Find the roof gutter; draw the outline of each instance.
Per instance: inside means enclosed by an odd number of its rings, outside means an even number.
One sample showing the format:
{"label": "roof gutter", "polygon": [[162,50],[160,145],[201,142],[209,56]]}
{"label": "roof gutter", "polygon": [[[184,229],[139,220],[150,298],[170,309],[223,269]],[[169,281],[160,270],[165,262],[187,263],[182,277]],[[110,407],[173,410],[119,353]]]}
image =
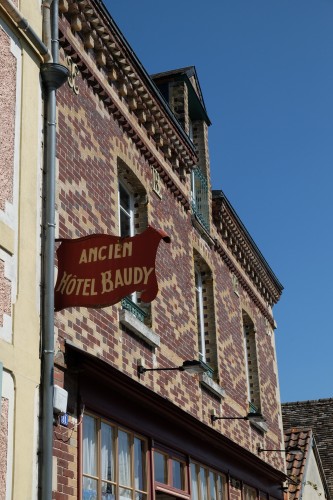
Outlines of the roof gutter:
{"label": "roof gutter", "polygon": [[137,69],[141,72],[141,76],[145,79],[146,84],[150,91],[158,98],[161,105],[172,123],[181,137],[186,146],[191,150],[192,154],[196,155],[195,148],[191,140],[171,110],[168,104],[160,92],[158,88],[138,58],[128,42],[124,37],[118,26],[107,9],[102,0],[93,0],[96,6],[100,11],[104,17],[105,20],[114,31],[123,47],[133,59],[134,63],[137,65]]}
{"label": "roof gutter", "polygon": [[52,61],[52,56],[50,51],[34,30],[29,24],[26,18],[24,18],[22,14],[11,0],[0,0],[0,5],[12,22],[20,31],[23,36],[27,39],[37,52],[41,58],[44,62],[48,62]]}
{"label": "roof gutter", "polygon": [[284,288],[274,273],[253,239],[243,223],[228,199],[222,190],[212,190],[213,198],[218,198],[222,200],[226,205],[230,211],[233,215],[239,226],[244,233],[246,237],[250,243],[254,251],[263,265],[266,269],[269,275],[280,292],[281,293]]}

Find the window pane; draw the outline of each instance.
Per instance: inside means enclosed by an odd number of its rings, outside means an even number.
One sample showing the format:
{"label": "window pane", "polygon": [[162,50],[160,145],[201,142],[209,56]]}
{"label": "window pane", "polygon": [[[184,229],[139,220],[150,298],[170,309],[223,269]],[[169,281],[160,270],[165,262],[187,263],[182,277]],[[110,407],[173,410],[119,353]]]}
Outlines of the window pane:
{"label": "window pane", "polygon": [[102,445],[101,454],[101,478],[110,481],[115,481],[114,468],[113,443],[113,431],[112,427],[102,422],[101,427],[101,447]]}
{"label": "window pane", "polygon": [[172,462],[172,471],[173,483],[173,487],[184,490],[184,464],[178,461],[173,459]]}
{"label": "window pane", "polygon": [[255,489],[246,485],[244,485],[244,499],[247,500],[256,500],[257,498],[257,494]]}
{"label": "window pane", "polygon": [[155,481],[162,483],[167,484],[167,461],[166,456],[160,453],[156,452],[154,452],[154,457],[155,477]]}
{"label": "window pane", "polygon": [[125,488],[120,488],[119,491],[119,498],[120,500],[124,500],[131,499],[132,497],[132,495],[131,490],[123,489]]}
{"label": "window pane", "polygon": [[145,449],[144,442],[136,437],[134,440],[134,469],[135,485],[135,489],[145,490],[145,480],[144,482],[145,474]]}
{"label": "window pane", "polygon": [[138,493],[136,491],[135,496],[135,500],[145,500],[147,499],[147,495],[146,494]]}
{"label": "window pane", "polygon": [[197,314],[198,334],[199,356],[202,361],[206,361],[206,354],[205,337],[204,316],[203,301],[202,280],[200,271],[196,269],[195,274],[196,300]]}
{"label": "window pane", "polygon": [[105,421],[85,414],[83,418],[82,441],[82,452],[83,456],[82,473],[82,500],[147,500],[146,456],[147,446],[146,441],[126,431],[109,424]]}
{"label": "window pane", "polygon": [[197,480],[196,465],[192,463],[191,464],[191,491],[191,496],[192,500],[198,500],[198,485]]}
{"label": "window pane", "polygon": [[115,495],[115,486],[112,485],[107,483],[102,483],[102,500],[115,500],[116,496]]}
{"label": "window pane", "polygon": [[129,435],[123,431],[119,431],[118,438],[118,446],[119,468],[119,482],[121,485],[130,486],[131,484],[131,476],[130,469],[131,471],[130,462],[130,442]]}
{"label": "window pane", "polygon": [[84,415],[83,422],[83,473],[88,475],[97,476],[97,446],[96,419],[88,415]]}
{"label": "window pane", "polygon": [[119,183],[119,189],[120,211],[120,236],[125,237],[129,236],[133,236],[132,231],[132,197],[130,193],[125,189],[123,185]]}
{"label": "window pane", "polygon": [[128,214],[130,210],[130,196],[129,194],[122,185],[123,184],[119,184],[119,191],[120,201],[120,205]]}
{"label": "window pane", "polygon": [[125,237],[131,236],[131,224],[130,217],[122,211],[120,211],[120,236]]}
{"label": "window pane", "polygon": [[191,481],[191,500],[224,500],[225,496],[224,492],[225,484],[225,479],[223,475],[221,475],[214,471],[199,465],[200,464],[190,463]]}
{"label": "window pane", "polygon": [[208,500],[207,491],[207,487],[206,472],[204,468],[202,467],[200,467],[200,486],[201,496],[201,500]]}
{"label": "window pane", "polygon": [[216,486],[215,482],[216,478],[216,474],[214,474],[211,470],[209,473],[210,491],[210,498],[211,500],[215,500],[217,499],[216,490]]}
{"label": "window pane", "polygon": [[223,478],[220,476],[218,476],[217,481],[217,488],[218,492],[217,492],[219,500],[223,500],[224,496],[224,487]]}
{"label": "window pane", "polygon": [[83,480],[83,500],[97,500],[97,481],[86,477],[84,477]]}

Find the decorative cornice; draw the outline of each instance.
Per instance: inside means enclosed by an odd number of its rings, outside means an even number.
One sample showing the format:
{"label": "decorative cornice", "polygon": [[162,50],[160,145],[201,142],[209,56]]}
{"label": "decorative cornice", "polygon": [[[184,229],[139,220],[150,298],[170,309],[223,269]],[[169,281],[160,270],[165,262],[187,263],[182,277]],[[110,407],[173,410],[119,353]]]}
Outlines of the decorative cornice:
{"label": "decorative cornice", "polygon": [[60,12],[70,25],[72,32],[78,36],[82,41],[84,49],[94,61],[103,76],[113,88],[117,90],[119,97],[125,101],[131,111],[136,117],[141,126],[145,128],[147,134],[172,168],[182,177],[184,171],[188,173],[197,162],[197,156],[192,143],[164,100],[157,88],[136,57],[103,5],[97,2],[86,0],[60,0],[59,5]]}
{"label": "decorative cornice", "polygon": [[[188,198],[184,193],[182,189],[167,171],[163,162],[158,161],[153,151],[143,139],[139,135],[134,126],[129,123],[128,119],[124,116],[123,112],[112,99],[103,73],[96,73],[89,63],[90,57],[88,53],[81,54],[77,47],[77,39],[70,40],[67,36],[67,32],[65,24],[67,22],[60,21],[59,25],[60,33],[60,46],[64,51],[65,55],[70,57],[75,63],[82,77],[104,103],[105,107],[125,133],[130,137],[150,165],[158,172],[161,179],[167,188],[184,208],[186,211],[190,210],[190,204]],[[179,176],[181,182],[183,178],[180,167],[175,174]],[[166,159],[164,154],[165,161],[170,165],[170,162]],[[179,166],[179,161],[174,163]],[[163,157],[163,152],[159,151]]]}
{"label": "decorative cornice", "polygon": [[269,309],[258,296],[254,291],[250,283],[245,279],[243,274],[239,270],[233,261],[233,260],[220,243],[216,239],[215,244],[215,251],[220,255],[222,259],[230,270],[237,278],[239,283],[243,289],[249,296],[267,320],[273,329],[277,328],[276,327],[274,319]]}
{"label": "decorative cornice", "polygon": [[[222,191],[213,191],[213,220],[222,239],[237,261],[255,286],[259,293],[270,306],[278,302],[282,292],[283,288],[259,250]],[[216,245],[219,252],[225,253],[224,260],[229,260],[229,258],[217,241]],[[244,281],[239,275],[238,277],[240,282]]]}

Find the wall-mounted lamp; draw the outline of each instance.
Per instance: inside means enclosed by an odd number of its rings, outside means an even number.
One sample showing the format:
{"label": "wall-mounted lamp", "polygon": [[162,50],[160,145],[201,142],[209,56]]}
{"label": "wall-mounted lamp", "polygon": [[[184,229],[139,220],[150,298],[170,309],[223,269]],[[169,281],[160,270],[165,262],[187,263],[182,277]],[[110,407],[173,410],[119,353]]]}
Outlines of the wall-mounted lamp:
{"label": "wall-mounted lamp", "polygon": [[277,452],[281,452],[286,453],[292,455],[296,455],[303,454],[303,453],[302,449],[298,446],[291,446],[284,449],[264,449],[260,447],[259,446],[257,450],[259,455],[262,452],[273,452],[273,451]]}
{"label": "wall-mounted lamp", "polygon": [[211,414],[211,419],[213,423],[217,420],[224,419],[235,419],[246,420],[254,422],[261,423],[265,422],[266,420],[260,412],[252,412],[243,417],[239,417],[219,416],[214,415],[216,414]]}
{"label": "wall-mounted lamp", "polygon": [[181,366],[173,367],[150,368],[146,368],[142,365],[138,365],[137,369],[139,375],[144,373],[148,371],[186,371],[190,373],[202,373],[207,371],[207,367],[202,361],[198,360],[185,360]]}

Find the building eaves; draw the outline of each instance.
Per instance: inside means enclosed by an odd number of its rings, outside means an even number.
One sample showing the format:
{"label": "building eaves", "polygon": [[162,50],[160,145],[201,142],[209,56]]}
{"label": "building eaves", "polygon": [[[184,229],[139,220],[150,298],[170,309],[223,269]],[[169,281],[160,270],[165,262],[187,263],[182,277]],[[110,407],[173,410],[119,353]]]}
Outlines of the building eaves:
{"label": "building eaves", "polygon": [[147,86],[160,102],[169,118],[190,149],[194,152],[194,147],[192,142],[173,113],[158,89],[151,77],[146,70],[130,45],[123,35],[121,31],[109,12],[106,8],[104,2],[101,0],[93,0],[103,15],[106,21],[113,30],[127,54],[131,58],[142,78],[145,82]]}
{"label": "building eaves", "polygon": [[165,71],[154,74],[151,75],[152,78],[156,78],[158,79],[167,77],[167,78],[181,74],[186,74],[190,77],[195,75],[195,67],[193,66],[186,66],[188,67],[174,69],[172,70]]}
{"label": "building eaves", "polygon": [[222,190],[212,190],[213,210],[213,220],[220,235],[239,263],[264,298],[271,306],[278,301],[282,293],[283,287],[265,259],[254,241],[236,212]]}
{"label": "building eaves", "polygon": [[[71,0],[61,0],[59,4],[60,13],[69,24],[76,44],[80,38],[87,55],[96,65],[98,69],[88,76],[89,81],[99,76],[99,80],[103,79],[117,91],[119,96],[127,105],[131,113],[136,116],[140,125],[146,130],[147,134],[173,168],[181,176],[183,171],[189,172],[197,162],[198,158],[193,144],[163,98],[159,91],[119,29],[101,0],[82,0],[78,3]],[[80,55],[76,55],[63,37],[60,41],[67,55],[74,55],[79,69],[86,73],[90,71],[80,59]],[[108,101],[107,90],[101,89],[98,81],[93,85],[104,101]]]}

